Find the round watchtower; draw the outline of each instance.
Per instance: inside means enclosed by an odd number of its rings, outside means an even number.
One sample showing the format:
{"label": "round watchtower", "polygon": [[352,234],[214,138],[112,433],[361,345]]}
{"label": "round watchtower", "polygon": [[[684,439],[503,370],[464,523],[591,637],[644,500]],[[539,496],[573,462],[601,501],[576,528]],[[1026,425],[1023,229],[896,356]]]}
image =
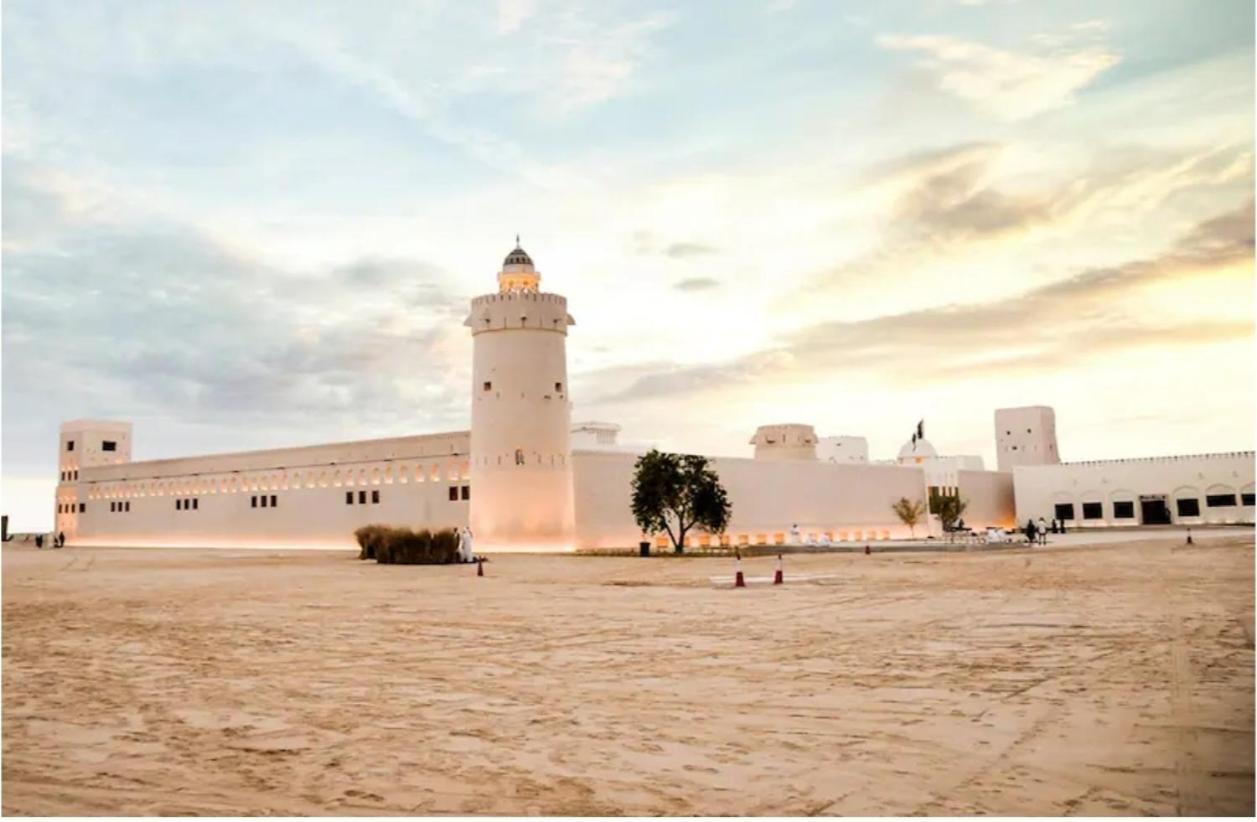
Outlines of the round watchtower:
{"label": "round watchtower", "polygon": [[476,545],[494,551],[573,548],[574,517],[570,437],[570,420],[565,349],[567,328],[574,323],[563,296],[539,291],[540,277],[527,254],[517,244],[498,275],[499,293],[474,297],[466,323],[473,336],[473,372],[471,430],[471,481],[470,522]]}

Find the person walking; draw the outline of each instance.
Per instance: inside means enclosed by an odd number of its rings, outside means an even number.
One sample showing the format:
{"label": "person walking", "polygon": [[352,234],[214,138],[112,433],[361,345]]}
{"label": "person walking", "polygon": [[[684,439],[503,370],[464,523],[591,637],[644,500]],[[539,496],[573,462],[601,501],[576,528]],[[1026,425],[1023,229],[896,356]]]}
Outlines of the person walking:
{"label": "person walking", "polygon": [[1047,545],[1047,525],[1044,517],[1039,517],[1036,528],[1040,545]]}
{"label": "person walking", "polygon": [[57,547],[60,548],[64,546],[65,542],[65,536],[63,531],[59,531],[57,537]]}
{"label": "person walking", "polygon": [[1028,544],[1033,545],[1035,544],[1037,531],[1033,519],[1028,519],[1023,531],[1026,537]]}
{"label": "person walking", "polygon": [[43,545],[43,534],[35,534],[35,547],[38,549],[42,549]]}

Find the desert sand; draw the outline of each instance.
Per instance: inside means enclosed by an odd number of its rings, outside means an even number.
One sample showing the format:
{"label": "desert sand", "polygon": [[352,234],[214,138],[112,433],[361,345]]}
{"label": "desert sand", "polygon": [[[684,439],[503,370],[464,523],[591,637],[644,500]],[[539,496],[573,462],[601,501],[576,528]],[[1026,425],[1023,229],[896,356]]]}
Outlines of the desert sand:
{"label": "desert sand", "polygon": [[[785,587],[714,588],[708,577],[733,574],[730,560],[496,556],[479,579],[472,568],[376,566],[340,553],[6,548],[3,553],[3,812],[10,814],[1251,814],[1254,809],[1254,561],[1251,531],[1185,545],[1175,538],[1107,545],[953,553],[836,554],[787,557]],[[771,575],[773,558],[746,561],[751,577]]]}

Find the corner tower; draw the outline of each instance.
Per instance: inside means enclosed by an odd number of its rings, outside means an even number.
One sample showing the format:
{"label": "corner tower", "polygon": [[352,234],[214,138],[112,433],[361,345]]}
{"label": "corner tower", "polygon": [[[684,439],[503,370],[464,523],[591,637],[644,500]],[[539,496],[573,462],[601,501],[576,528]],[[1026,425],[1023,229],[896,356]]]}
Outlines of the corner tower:
{"label": "corner tower", "polygon": [[997,409],[995,413],[995,427],[998,471],[1010,471],[1018,465],[1048,465],[1061,463],[1057,445],[1054,410],[1047,406],[1029,406]]}
{"label": "corner tower", "polygon": [[471,482],[470,523],[477,546],[492,550],[569,550],[574,548],[573,488],[570,443],[570,411],[566,367],[566,328],[574,323],[563,296],[539,291],[541,277],[528,254],[517,243],[515,248],[508,254],[498,275],[498,292],[473,298],[466,324],[473,334],[473,371],[471,423]]}

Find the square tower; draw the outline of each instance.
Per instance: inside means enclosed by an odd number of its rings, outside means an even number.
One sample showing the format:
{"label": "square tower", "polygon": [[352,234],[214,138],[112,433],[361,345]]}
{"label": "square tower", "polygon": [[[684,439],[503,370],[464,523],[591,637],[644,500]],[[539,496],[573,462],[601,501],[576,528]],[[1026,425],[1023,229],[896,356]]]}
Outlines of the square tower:
{"label": "square tower", "polygon": [[79,469],[107,465],[131,462],[132,434],[132,424],[128,422],[93,420],[83,419],[61,424],[58,463],[61,481],[77,481]]}
{"label": "square tower", "polygon": [[1054,410],[1047,406],[1028,406],[1024,407],[997,409],[995,413],[995,427],[998,471],[1011,471],[1014,466],[1059,464],[1061,460],[1057,445]]}

